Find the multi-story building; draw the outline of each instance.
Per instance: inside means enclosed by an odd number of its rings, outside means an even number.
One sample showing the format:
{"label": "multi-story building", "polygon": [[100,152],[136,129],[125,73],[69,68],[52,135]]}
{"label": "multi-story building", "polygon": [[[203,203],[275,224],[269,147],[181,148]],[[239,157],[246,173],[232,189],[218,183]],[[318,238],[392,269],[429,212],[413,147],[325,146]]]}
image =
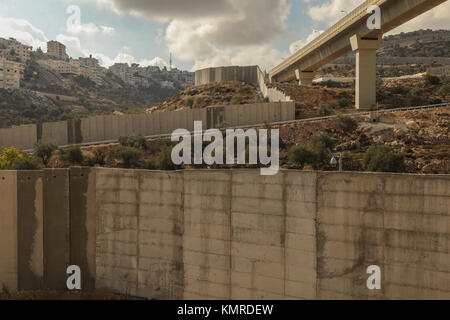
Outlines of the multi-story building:
{"label": "multi-story building", "polygon": [[66,46],[63,44],[57,41],[51,41],[47,42],[47,54],[48,56],[62,60],[66,60],[70,58],[69,57],[66,52]]}
{"label": "multi-story building", "polygon": [[38,60],[37,63],[43,67],[52,71],[58,74],[62,74],[80,76],[90,79],[94,82],[99,86],[103,84],[100,68],[92,68],[85,65],[79,60],[71,59],[68,63],[67,61],[55,60],[48,59],[46,60]]}
{"label": "multi-story building", "polygon": [[26,63],[30,60],[31,56],[32,47],[24,45],[15,39],[13,38],[5,39],[0,37],[0,56],[1,56],[11,61]]}
{"label": "multi-story building", "polygon": [[92,55],[91,55],[87,58],[79,57],[80,64],[86,66],[90,68],[96,69],[100,68],[99,61],[98,59],[92,57]]}
{"label": "multi-story building", "polygon": [[127,84],[134,86],[140,86],[147,87],[151,85],[151,83],[155,82],[159,83],[163,87],[175,87],[175,83],[184,87],[186,87],[194,85],[194,73],[183,71],[177,69],[169,70],[165,67],[162,70],[157,66],[140,67],[137,63],[130,66],[126,63],[117,63],[109,68],[109,70]]}
{"label": "multi-story building", "polygon": [[58,60],[38,60],[37,63],[43,67],[48,69],[56,73],[61,74],[67,74],[80,75],[80,68],[79,64],[74,61],[73,60],[69,62]]}
{"label": "multi-story building", "polygon": [[20,80],[22,77],[24,66],[23,64],[16,62],[7,60],[4,58],[0,58],[0,88],[14,88],[16,89],[20,88]]}

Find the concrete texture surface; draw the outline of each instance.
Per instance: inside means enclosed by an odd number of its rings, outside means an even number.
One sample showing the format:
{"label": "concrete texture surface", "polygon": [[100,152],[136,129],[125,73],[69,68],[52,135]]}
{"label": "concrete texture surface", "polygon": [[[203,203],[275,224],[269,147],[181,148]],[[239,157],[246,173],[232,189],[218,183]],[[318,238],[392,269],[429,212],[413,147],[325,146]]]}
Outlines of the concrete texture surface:
{"label": "concrete texture surface", "polygon": [[0,285],[1,287],[11,291],[16,291],[18,288],[18,275],[17,268],[18,264],[17,237],[17,175],[15,171],[1,171],[0,174],[0,253]]}
{"label": "concrete texture surface", "polygon": [[207,118],[217,107],[179,111],[163,112],[141,115],[124,115],[120,116],[106,115],[91,117],[78,120],[71,120],[53,123],[45,123],[37,125],[29,125],[0,130],[0,147],[16,146],[20,149],[33,149],[35,144],[38,140],[55,143],[59,146],[65,146],[69,144],[75,144],[115,140],[123,136],[140,134],[144,136],[159,135],[170,135],[174,130],[182,128],[194,131],[194,121],[202,121],[204,130],[212,128],[221,128],[225,118],[227,126],[256,125],[267,122],[295,120],[295,103],[282,101],[278,102],[228,106],[221,109],[223,114],[223,118]]}
{"label": "concrete texture surface", "polygon": [[70,265],[76,265],[80,267],[82,272],[82,289],[87,290],[91,290],[95,288],[95,253],[96,249],[95,245],[96,225],[95,223],[96,209],[95,173],[93,169],[85,168],[71,168],[69,172],[70,190]]}
{"label": "concrete texture surface", "polygon": [[[450,299],[450,177],[446,175],[418,175],[284,171],[275,176],[261,176],[258,170],[194,170],[167,172],[135,170],[73,168],[69,170],[48,171],[42,172],[3,172],[0,176],[1,221],[0,246],[0,283],[13,290],[20,288],[32,288],[42,283],[42,265],[45,282],[55,287],[63,286],[64,275],[51,271],[63,267],[68,255],[70,264],[78,265],[82,268],[83,289],[103,288],[134,296],[157,299]],[[382,271],[382,289],[373,291],[366,289],[367,269],[371,265],[378,265]],[[67,241],[66,217],[70,214],[70,247]],[[42,206],[44,210],[44,235],[42,239]]]}
{"label": "concrete texture surface", "polygon": [[17,173],[17,241],[18,263],[17,267],[18,271],[18,290],[37,290],[43,287],[43,190],[43,185],[42,172],[38,171],[22,171]]}
{"label": "concrete texture surface", "polygon": [[44,171],[44,181],[43,198],[44,202],[43,206],[44,236],[43,240],[44,252],[44,288],[51,290],[67,290],[66,283],[67,277],[66,270],[69,265],[70,251],[70,213],[69,190],[69,171],[64,169],[58,170],[49,169]]}

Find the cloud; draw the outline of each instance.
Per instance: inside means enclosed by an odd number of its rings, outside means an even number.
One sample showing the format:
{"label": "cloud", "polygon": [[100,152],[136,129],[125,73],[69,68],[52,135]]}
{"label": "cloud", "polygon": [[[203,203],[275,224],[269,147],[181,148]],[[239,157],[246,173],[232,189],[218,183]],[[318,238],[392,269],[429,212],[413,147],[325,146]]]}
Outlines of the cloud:
{"label": "cloud", "polygon": [[8,18],[0,17],[0,37],[8,38],[12,37],[23,43],[32,46],[36,50],[39,46],[43,49],[46,48],[46,44],[48,40],[43,31],[35,27],[29,22],[27,20],[14,18]]}
{"label": "cloud", "polygon": [[108,35],[113,35],[115,33],[115,29],[114,27],[106,26],[102,26],[100,27],[101,29],[103,34]]}
{"label": "cloud", "polygon": [[[188,0],[154,0],[148,1],[140,0],[136,1],[124,0],[95,0],[96,3],[101,6],[112,10],[119,14],[127,13],[142,17],[149,18],[153,20],[164,21],[168,21],[175,18],[194,19],[207,16],[216,16],[219,11],[221,14],[233,12],[230,4],[234,0]],[[86,2],[92,2],[92,0],[83,0]]]}
{"label": "cloud", "polygon": [[[272,48],[273,41],[284,32],[284,25],[290,10],[286,0],[217,0],[213,1],[197,0],[165,0],[143,1],[113,0],[95,0],[99,4],[122,14],[126,13],[139,16],[150,20],[163,21],[168,23],[163,37],[167,44],[169,50],[179,59],[185,61],[194,61],[195,67],[202,66],[210,66],[227,65],[231,63],[245,64],[243,63],[260,64],[263,68],[271,64],[276,64],[281,60],[282,53]],[[271,57],[275,61],[268,61],[267,57]]]}
{"label": "cloud", "polygon": [[313,32],[305,39],[307,40],[298,40],[291,44],[289,50],[291,54],[293,54],[304,47],[305,46],[316,38],[325,31],[321,30],[313,30]]}
{"label": "cloud", "polygon": [[91,56],[99,60],[99,64],[104,67],[108,68],[116,63],[127,63],[130,65],[134,63],[138,64],[142,67],[153,66],[157,66],[162,67],[170,65],[163,59],[159,57],[156,57],[150,60],[146,59],[137,60],[136,58],[129,54],[123,53],[119,54],[113,59],[104,54],[99,53],[95,53]]}
{"label": "cloud", "polygon": [[448,1],[435,8],[421,15],[388,33],[391,34],[396,34],[402,32],[408,32],[417,30],[422,29],[431,29],[435,30],[440,29],[450,29],[450,21],[449,17],[450,11],[450,2]]}
{"label": "cloud", "polygon": [[321,22],[326,22],[330,26],[335,23],[342,18],[348,13],[364,2],[364,0],[332,0],[324,3],[325,4],[315,6],[311,6],[308,11],[309,15],[313,20]]}
{"label": "cloud", "polygon": [[93,35],[99,33],[100,29],[94,24],[92,23],[88,23],[86,24],[74,24],[68,25],[67,30],[68,33],[79,35],[78,34],[84,33],[88,35]]}

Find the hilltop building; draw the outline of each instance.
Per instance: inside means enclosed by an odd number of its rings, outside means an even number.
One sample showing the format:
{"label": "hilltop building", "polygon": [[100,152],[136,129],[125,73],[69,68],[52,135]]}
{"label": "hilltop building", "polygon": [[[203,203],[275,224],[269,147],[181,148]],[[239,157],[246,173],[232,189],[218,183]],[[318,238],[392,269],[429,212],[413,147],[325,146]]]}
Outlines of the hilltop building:
{"label": "hilltop building", "polygon": [[23,76],[24,66],[23,64],[5,59],[5,58],[0,57],[0,88],[12,88],[16,89],[20,88],[20,81]]}
{"label": "hilltop building", "polygon": [[48,42],[47,43],[47,54],[48,56],[62,60],[66,60],[70,58],[66,52],[66,46],[63,44],[57,41],[50,41]]}
{"label": "hilltop building", "polygon": [[15,39],[13,38],[5,39],[0,37],[0,56],[8,60],[17,62],[26,63],[30,60],[31,56],[32,47],[24,45]]}

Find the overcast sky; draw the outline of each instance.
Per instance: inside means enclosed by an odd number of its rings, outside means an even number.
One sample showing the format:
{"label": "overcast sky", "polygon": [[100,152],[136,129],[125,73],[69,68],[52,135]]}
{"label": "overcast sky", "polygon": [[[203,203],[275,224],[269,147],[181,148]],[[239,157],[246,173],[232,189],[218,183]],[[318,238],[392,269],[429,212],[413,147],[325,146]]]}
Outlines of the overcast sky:
{"label": "overcast sky", "polygon": [[[0,37],[14,37],[23,42],[46,50],[46,41],[55,39],[65,44],[72,58],[92,54],[99,59],[105,67],[117,62],[136,62],[142,65],[166,65],[169,60],[169,52],[173,53],[174,65],[182,69],[192,70],[210,66],[258,64],[264,68],[270,69],[326,29],[344,15],[343,11],[350,11],[364,0],[40,0],[36,1],[24,0],[1,0],[0,5]],[[440,6],[395,30],[394,33],[417,30],[422,28],[443,29],[450,29],[450,0]],[[77,25],[77,6],[80,10],[81,25]]]}

